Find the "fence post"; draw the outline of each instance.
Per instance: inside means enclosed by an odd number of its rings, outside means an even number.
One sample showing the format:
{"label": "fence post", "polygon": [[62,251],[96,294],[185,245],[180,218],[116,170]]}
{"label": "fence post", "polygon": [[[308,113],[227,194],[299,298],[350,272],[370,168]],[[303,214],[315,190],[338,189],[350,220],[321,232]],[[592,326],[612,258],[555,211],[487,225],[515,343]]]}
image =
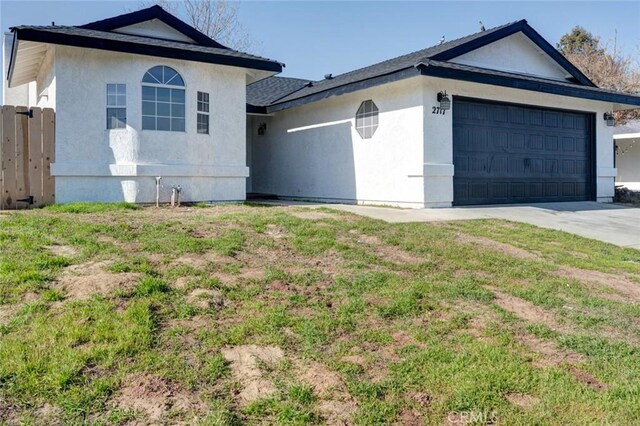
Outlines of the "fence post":
{"label": "fence post", "polygon": [[[29,180],[28,173],[28,135],[29,119],[27,115],[21,114],[17,114],[28,112],[28,108],[19,106],[16,109],[16,134],[15,138],[16,144],[16,159],[15,163],[16,169],[16,201],[26,198],[28,195]],[[16,207],[22,207],[22,205]]]}
{"label": "fence post", "polygon": [[55,113],[53,109],[49,108],[44,108],[42,111],[42,157],[43,161],[42,165],[43,177],[43,191],[42,204],[55,204],[55,180],[51,173],[51,163],[53,163],[55,159]]}
{"label": "fence post", "polygon": [[34,206],[38,206],[42,205],[43,172],[42,161],[42,113],[40,108],[32,108],[33,117],[29,119],[30,123],[29,128],[29,140],[28,159],[29,169],[28,173],[29,179],[29,195],[33,196]]}
{"label": "fence post", "polygon": [[3,162],[2,166],[3,180],[3,191],[2,195],[3,207],[5,209],[15,208],[16,190],[16,167],[15,163],[16,153],[15,108],[12,106],[3,106],[3,112],[2,116],[3,120],[3,137],[1,145]]}

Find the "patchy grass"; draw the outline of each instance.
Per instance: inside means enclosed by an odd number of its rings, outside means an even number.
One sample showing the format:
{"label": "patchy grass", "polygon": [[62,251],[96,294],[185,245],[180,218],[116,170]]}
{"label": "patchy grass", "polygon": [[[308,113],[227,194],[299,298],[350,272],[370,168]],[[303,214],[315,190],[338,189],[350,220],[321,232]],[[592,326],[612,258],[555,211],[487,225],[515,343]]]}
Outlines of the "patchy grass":
{"label": "patchy grass", "polygon": [[640,423],[640,292],[640,251],[617,247],[563,233],[517,223],[487,220],[429,224],[389,224],[336,211],[244,205],[200,206],[170,210],[115,204],[78,203],[4,215],[0,219],[0,424],[125,424],[129,422],[219,424],[437,424],[462,422],[516,424]]}

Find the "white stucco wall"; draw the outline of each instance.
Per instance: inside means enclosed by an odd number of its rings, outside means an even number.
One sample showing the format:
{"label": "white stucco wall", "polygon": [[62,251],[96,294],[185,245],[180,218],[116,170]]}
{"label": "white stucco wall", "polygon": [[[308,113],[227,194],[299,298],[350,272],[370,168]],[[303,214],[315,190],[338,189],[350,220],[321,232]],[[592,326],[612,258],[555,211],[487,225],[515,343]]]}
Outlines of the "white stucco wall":
{"label": "white stucco wall", "polygon": [[516,33],[462,55],[451,60],[451,62],[491,69],[534,75],[559,80],[563,80],[572,76],[527,37],[521,33]]}
{"label": "white stucco wall", "polygon": [[617,139],[616,143],[618,147],[618,154],[616,157],[616,163],[617,173],[616,184],[620,184],[625,186],[634,191],[640,191],[640,138],[634,138],[626,139]]}
{"label": "white stucco wall", "polygon": [[[56,117],[56,156],[52,171],[56,178],[56,198],[58,202],[83,201],[122,201],[148,203],[155,201],[155,176],[162,176],[161,202],[168,202],[172,185],[180,185],[183,190],[182,200],[187,201],[220,201],[245,199],[245,181],[248,174],[245,150],[246,69],[121,53],[61,46],[55,48],[54,70]],[[170,66],[180,73],[186,83],[186,132],[175,132],[141,130],[141,81],[145,72],[156,64]],[[127,129],[106,130],[106,87],[108,83],[126,84],[127,96]],[[210,135],[201,135],[196,133],[196,108],[197,90],[210,93]]]}
{"label": "white stucco wall", "polygon": [[55,55],[56,47],[51,45],[48,49],[44,57],[35,82],[28,83],[29,87],[29,106],[37,106],[43,108],[56,108],[56,82]]}
{"label": "white stucco wall", "polygon": [[[269,117],[249,117],[251,152],[251,187],[253,192],[303,199],[383,204],[412,207],[446,207],[452,205],[455,168],[453,161],[453,132],[452,109],[444,114],[432,114],[432,107],[437,105],[437,93],[445,89],[449,95],[595,113],[597,180],[597,200],[606,202],[612,200],[616,171],[613,166],[612,128],[607,126],[601,116],[613,108],[607,103],[473,83],[428,77],[416,77],[328,99],[275,113]],[[372,139],[362,140],[355,129],[355,114],[360,103],[371,98],[380,109],[379,128]],[[259,123],[267,123],[267,135],[258,137],[257,130]]]}
{"label": "white stucco wall", "polygon": [[[253,192],[277,195],[283,197],[374,204],[386,204],[421,208],[425,202],[422,181],[423,138],[422,127],[423,113],[420,82],[415,78],[328,99],[279,112],[270,117],[249,117],[252,144],[251,187]],[[379,109],[379,126],[372,139],[362,139],[355,128],[355,116],[361,102],[372,99]],[[266,136],[257,136],[257,128],[260,123],[267,123]]]}

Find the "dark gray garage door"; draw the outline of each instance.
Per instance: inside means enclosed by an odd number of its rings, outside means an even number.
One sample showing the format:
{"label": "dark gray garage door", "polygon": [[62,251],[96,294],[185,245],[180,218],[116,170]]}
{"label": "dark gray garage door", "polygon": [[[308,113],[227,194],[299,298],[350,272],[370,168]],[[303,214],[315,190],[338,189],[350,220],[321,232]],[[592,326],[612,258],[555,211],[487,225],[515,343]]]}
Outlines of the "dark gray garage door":
{"label": "dark gray garage door", "polygon": [[507,104],[492,103],[463,99],[454,99],[453,116],[454,188],[454,205],[462,205],[534,202],[579,201],[592,199],[590,115],[586,114]]}

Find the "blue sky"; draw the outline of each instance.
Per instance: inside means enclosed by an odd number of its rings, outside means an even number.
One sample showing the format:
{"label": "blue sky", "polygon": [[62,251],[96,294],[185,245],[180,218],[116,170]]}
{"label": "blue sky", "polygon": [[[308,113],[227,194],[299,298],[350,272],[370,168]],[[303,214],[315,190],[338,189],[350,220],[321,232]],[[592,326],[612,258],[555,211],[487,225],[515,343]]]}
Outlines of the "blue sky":
{"label": "blue sky", "polygon": [[[255,53],[284,62],[287,66],[283,75],[319,80],[326,73],[338,74],[406,53],[436,44],[443,35],[449,40],[478,31],[480,19],[487,28],[524,18],[544,37],[554,44],[575,25],[580,24],[606,42],[612,43],[617,31],[617,44],[622,51],[640,58],[640,0],[630,1],[539,1],[535,2],[519,1],[460,1],[384,2],[380,1],[328,2],[304,1],[291,2],[277,1],[249,1],[240,3],[240,19],[254,40],[259,42]],[[139,1],[20,1],[0,0],[0,25],[4,31],[13,25],[28,24],[80,24],[116,15],[139,7]]]}

